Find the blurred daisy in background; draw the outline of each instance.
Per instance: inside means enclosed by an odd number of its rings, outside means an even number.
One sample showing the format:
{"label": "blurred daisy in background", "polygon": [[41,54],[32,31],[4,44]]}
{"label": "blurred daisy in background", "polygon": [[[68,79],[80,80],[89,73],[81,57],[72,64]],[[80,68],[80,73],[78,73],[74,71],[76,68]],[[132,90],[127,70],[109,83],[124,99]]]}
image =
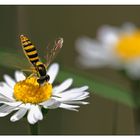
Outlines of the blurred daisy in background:
{"label": "blurred daisy in background", "polygon": [[79,53],[78,60],[83,67],[88,68],[97,68],[105,66],[111,66],[109,67],[115,68],[119,70],[125,70],[125,71],[130,78],[135,79],[139,79],[140,77],[140,29],[136,28],[134,24],[130,23],[125,23],[119,28],[107,25],[102,26],[97,32],[97,38],[95,39],[84,37],[79,38],[76,42],[76,49]]}
{"label": "blurred daisy in background", "polygon": [[47,72],[47,73],[50,77],[49,83],[45,83],[44,85],[40,86],[37,82],[37,78],[34,76],[28,77],[26,78],[22,72],[18,71],[15,72],[15,80],[10,77],[11,76],[5,75],[4,76],[5,82],[1,82],[0,85],[0,103],[4,104],[0,107],[0,117],[2,117],[6,116],[12,112],[16,112],[11,116],[10,120],[13,122],[17,121],[24,117],[27,112],[27,119],[30,124],[34,124],[39,121],[43,119],[43,116],[42,109],[50,109],[61,108],[74,111],[79,111],[77,110],[80,106],[77,104],[82,104],[84,105],[89,103],[82,100],[86,99],[89,95],[89,92],[87,92],[88,86],[85,86],[77,88],[69,89],[69,88],[72,84],[73,80],[70,78],[62,82],[60,85],[52,87],[52,83],[53,83],[58,73],[59,69],[59,65],[55,63],[50,66]]}

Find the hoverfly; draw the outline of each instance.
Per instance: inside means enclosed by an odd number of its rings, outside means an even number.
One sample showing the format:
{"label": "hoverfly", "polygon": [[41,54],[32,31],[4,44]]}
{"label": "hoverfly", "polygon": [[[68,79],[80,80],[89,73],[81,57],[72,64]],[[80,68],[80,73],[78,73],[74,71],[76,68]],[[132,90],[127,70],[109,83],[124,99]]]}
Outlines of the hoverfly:
{"label": "hoverfly", "polygon": [[62,47],[63,43],[63,38],[59,38],[55,41],[55,45],[54,46],[50,51],[50,52],[46,53],[48,54],[47,57],[47,63],[45,64],[42,62],[41,61],[38,55],[37,49],[36,48],[31,42],[28,37],[24,35],[20,35],[20,39],[21,43],[24,53],[26,56],[28,60],[31,64],[33,67],[35,72],[32,73],[38,76],[37,82],[41,85],[45,83],[43,82],[48,82],[50,78],[51,77],[47,74],[46,70],[48,66],[53,59],[56,54]]}

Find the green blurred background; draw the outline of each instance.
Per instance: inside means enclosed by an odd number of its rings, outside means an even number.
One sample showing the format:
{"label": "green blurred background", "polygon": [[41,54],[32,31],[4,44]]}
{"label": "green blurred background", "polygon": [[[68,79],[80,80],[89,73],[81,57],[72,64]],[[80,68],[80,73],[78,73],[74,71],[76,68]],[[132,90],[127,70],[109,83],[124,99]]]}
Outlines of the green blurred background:
{"label": "green blurred background", "polygon": [[[83,35],[95,38],[97,29],[102,25],[107,24],[118,26],[120,26],[125,22],[129,21],[139,26],[140,24],[140,6],[47,6],[43,5],[37,6],[0,6],[0,50],[4,49],[4,50],[8,51],[13,50],[20,56],[22,53],[19,37],[20,34],[24,34],[28,36],[37,47],[41,56],[43,56],[47,45],[51,42],[52,43],[56,38],[60,36],[64,38],[64,46],[63,48],[55,60],[55,62],[59,62],[61,67],[74,70],[76,74],[82,73],[83,75],[87,75],[93,79],[93,89],[94,87],[94,79],[104,79],[103,81],[104,83],[108,82],[120,88],[130,90],[130,84],[129,80],[125,77],[121,76],[117,71],[107,68],[98,69],[90,70],[83,70],[78,67],[75,62],[77,54],[75,50],[75,43],[76,39]],[[91,103],[85,106],[81,106],[79,113],[60,109],[54,110],[50,110],[48,114],[43,121],[40,122],[40,130],[39,134],[45,135],[50,134],[56,134],[60,135],[71,134],[85,135],[118,134],[135,134],[135,128],[133,108],[123,103],[103,96],[95,90],[96,91],[90,93],[90,98],[86,99]],[[13,123],[9,122],[10,115],[0,119],[0,134],[12,134],[16,135],[23,134],[28,134],[28,126],[25,118],[17,122]],[[1,66],[0,67],[0,79],[3,80],[3,74],[7,73],[13,76],[14,70]],[[87,84],[83,81],[79,86]],[[0,62],[5,60],[4,57]],[[8,58],[10,59],[10,54]]]}

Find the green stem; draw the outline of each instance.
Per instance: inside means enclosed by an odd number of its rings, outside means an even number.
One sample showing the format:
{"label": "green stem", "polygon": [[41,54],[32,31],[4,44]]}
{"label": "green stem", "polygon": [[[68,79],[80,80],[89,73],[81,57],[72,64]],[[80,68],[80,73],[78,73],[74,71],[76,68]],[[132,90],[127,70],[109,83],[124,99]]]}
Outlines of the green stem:
{"label": "green stem", "polygon": [[30,134],[33,135],[38,135],[38,122],[33,125],[29,124],[30,130]]}
{"label": "green stem", "polygon": [[135,130],[135,134],[140,134],[140,80],[133,80],[127,77],[127,76],[124,70],[120,71],[120,73],[130,80],[131,89],[132,97],[134,104],[133,115],[134,113],[134,120]]}
{"label": "green stem", "polygon": [[139,104],[140,96],[140,81],[138,80],[131,80],[131,86],[132,90],[133,98],[136,108],[133,110],[134,116],[135,131],[135,134],[140,134],[140,102]]}
{"label": "green stem", "polygon": [[140,81],[138,80],[131,80],[131,86],[133,97],[133,99],[135,103],[136,108],[139,108],[140,103],[139,105],[140,95]]}

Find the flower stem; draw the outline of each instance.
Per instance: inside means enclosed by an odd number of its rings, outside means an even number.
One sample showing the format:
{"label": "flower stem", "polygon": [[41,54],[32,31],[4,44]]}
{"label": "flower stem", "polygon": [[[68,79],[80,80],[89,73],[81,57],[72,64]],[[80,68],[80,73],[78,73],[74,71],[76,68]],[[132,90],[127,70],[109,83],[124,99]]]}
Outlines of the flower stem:
{"label": "flower stem", "polygon": [[135,107],[133,111],[134,115],[134,120],[135,130],[135,134],[140,134],[140,105],[139,107],[140,103],[139,104],[140,100],[140,81],[138,80],[131,80],[131,85],[133,96],[134,101],[136,108]]}
{"label": "flower stem", "polygon": [[131,80],[131,86],[133,97],[133,98],[136,108],[139,108],[140,102],[140,81],[138,80]]}
{"label": "flower stem", "polygon": [[38,122],[33,125],[29,124],[30,130],[30,134],[33,135],[38,135]]}

